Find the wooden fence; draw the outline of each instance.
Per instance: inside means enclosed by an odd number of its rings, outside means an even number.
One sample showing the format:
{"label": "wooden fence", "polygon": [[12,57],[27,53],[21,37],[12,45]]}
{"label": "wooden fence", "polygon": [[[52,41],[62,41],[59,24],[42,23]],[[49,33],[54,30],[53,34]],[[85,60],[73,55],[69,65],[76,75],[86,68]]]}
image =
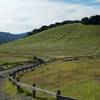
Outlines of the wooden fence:
{"label": "wooden fence", "polygon": [[62,94],[61,96],[61,91],[59,90],[58,89],[57,93],[46,90],[36,87],[36,84],[33,84],[33,86],[19,82],[19,80],[16,80],[11,77],[9,77],[9,80],[15,85],[16,85],[18,93],[19,92],[21,88],[27,88],[31,90],[32,92],[33,99],[34,98],[36,98],[36,94],[37,92],[41,92],[47,94],[49,96],[55,97],[56,99],[57,100],[78,100],[76,99],[75,99],[63,96]]}
{"label": "wooden fence", "polygon": [[[48,95],[49,96],[57,97],[56,98],[56,100],[78,100],[76,99],[75,99],[63,96],[62,94],[61,96],[61,91],[60,90],[56,91],[58,92],[56,93],[49,91],[39,88],[36,87],[36,84],[31,85],[33,86],[26,84],[22,83],[19,81],[19,77],[15,77],[18,76],[23,73],[27,71],[29,71],[33,70],[37,67],[43,64],[46,64],[54,61],[56,60],[51,60],[53,61],[40,62],[36,63],[29,67],[17,69],[17,70],[12,72],[12,73],[9,74],[9,80],[15,85],[16,85],[18,91],[19,91],[21,87],[31,89],[32,90],[33,98],[37,97],[36,96],[36,92],[42,92]],[[74,56],[74,59],[72,60],[77,60]]]}

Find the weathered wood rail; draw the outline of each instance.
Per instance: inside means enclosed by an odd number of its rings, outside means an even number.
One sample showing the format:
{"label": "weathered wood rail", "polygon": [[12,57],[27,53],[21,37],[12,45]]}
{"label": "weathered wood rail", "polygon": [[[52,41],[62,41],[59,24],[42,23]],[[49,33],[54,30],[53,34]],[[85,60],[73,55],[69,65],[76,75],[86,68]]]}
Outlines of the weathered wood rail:
{"label": "weathered wood rail", "polygon": [[20,89],[21,88],[27,88],[31,90],[32,92],[33,98],[36,98],[36,92],[41,92],[47,94],[49,96],[55,97],[56,99],[57,100],[78,100],[76,99],[75,99],[63,96],[62,94],[61,96],[61,91],[59,90],[58,89],[57,93],[53,92],[43,89],[36,87],[36,86],[34,83],[33,86],[31,85],[26,84],[19,82],[11,77],[9,77],[9,80],[15,85],[16,85],[18,92]]}
{"label": "weathered wood rail", "polygon": [[[55,60],[41,62],[41,61],[37,63],[34,63],[32,66],[18,69],[17,70],[12,72],[12,73],[9,74],[9,80],[14,84],[17,86],[17,90],[19,90],[21,87],[30,89],[32,92],[34,99],[36,96],[36,92],[42,92],[48,95],[49,96],[56,97],[56,100],[78,100],[76,99],[75,99],[61,95],[61,91],[59,90],[58,89],[57,93],[52,92],[44,89],[39,88],[38,89],[34,83],[33,86],[19,82],[19,77],[15,77],[18,75],[20,75],[20,73],[24,73],[24,72],[33,70],[37,67],[43,64],[47,64],[51,62],[53,62],[57,60],[61,60],[59,59],[53,59]],[[66,61],[78,60],[80,57],[86,57],[92,58],[92,56],[82,56],[78,57],[78,56],[74,57],[68,57],[60,59],[62,60],[66,60],[64,61],[68,60]]]}
{"label": "weathered wood rail", "polygon": [[9,77],[10,81],[12,81],[15,85],[26,88],[36,91],[45,93],[51,96],[56,96],[56,93],[52,92],[42,89],[36,87],[26,84],[19,82],[11,77]]}
{"label": "weathered wood rail", "polygon": [[94,57],[94,55],[83,55],[79,56],[72,56],[60,58],[55,59],[55,61],[58,60],[67,61],[71,61],[78,60],[82,58],[86,58],[93,59]]}

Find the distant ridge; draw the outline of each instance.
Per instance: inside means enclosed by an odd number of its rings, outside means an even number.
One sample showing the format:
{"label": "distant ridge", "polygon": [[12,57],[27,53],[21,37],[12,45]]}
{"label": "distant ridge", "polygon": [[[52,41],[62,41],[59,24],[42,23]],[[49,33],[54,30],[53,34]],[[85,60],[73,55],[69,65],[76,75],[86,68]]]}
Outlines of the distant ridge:
{"label": "distant ridge", "polygon": [[19,39],[25,37],[26,34],[22,34],[16,35],[6,32],[0,32],[0,44],[5,43],[16,40],[17,39]]}

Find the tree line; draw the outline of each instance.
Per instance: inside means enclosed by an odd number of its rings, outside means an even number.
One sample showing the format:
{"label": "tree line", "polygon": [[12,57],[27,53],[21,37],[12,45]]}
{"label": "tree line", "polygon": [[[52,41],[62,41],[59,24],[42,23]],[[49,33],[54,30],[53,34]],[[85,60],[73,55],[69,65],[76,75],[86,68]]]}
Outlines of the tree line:
{"label": "tree line", "polygon": [[86,17],[82,18],[81,23],[84,24],[89,24],[96,25],[100,25],[100,15],[94,15],[96,16]]}
{"label": "tree line", "polygon": [[74,23],[80,23],[80,21],[76,20],[72,21],[70,20],[66,20],[68,21],[58,22],[54,23],[56,24],[51,24],[47,26],[48,25],[45,25],[41,27],[38,29],[34,29],[33,31],[29,32],[28,31],[28,36],[31,35],[44,31],[55,27],[67,24]]}
{"label": "tree line", "polygon": [[56,22],[55,24],[51,24],[47,26],[48,25],[45,25],[39,28],[40,29],[35,29],[30,32],[28,32],[28,36],[41,32],[55,27],[67,24],[76,23],[80,23],[88,25],[91,24],[96,25],[100,25],[100,15],[94,15],[96,16],[86,17],[85,17],[80,20],[75,20],[71,21],[73,20],[68,20],[61,22]]}

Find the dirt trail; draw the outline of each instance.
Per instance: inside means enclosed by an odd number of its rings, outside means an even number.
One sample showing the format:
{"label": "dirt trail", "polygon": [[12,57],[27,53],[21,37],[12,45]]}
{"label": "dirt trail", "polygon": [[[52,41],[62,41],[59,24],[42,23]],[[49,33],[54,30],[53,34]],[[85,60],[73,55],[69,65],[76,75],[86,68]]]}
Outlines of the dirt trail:
{"label": "dirt trail", "polygon": [[0,100],[11,100],[11,98],[7,95],[6,94],[3,89],[3,87],[4,77],[0,76]]}
{"label": "dirt trail", "polygon": [[32,98],[31,97],[23,96],[19,94],[16,95],[16,97],[11,97],[4,92],[4,87],[3,89],[4,86],[3,85],[5,80],[8,78],[9,74],[10,73],[18,69],[23,67],[27,67],[31,65],[29,64],[30,65],[22,66],[18,66],[15,68],[4,71],[1,71],[0,74],[0,100],[32,100]]}

